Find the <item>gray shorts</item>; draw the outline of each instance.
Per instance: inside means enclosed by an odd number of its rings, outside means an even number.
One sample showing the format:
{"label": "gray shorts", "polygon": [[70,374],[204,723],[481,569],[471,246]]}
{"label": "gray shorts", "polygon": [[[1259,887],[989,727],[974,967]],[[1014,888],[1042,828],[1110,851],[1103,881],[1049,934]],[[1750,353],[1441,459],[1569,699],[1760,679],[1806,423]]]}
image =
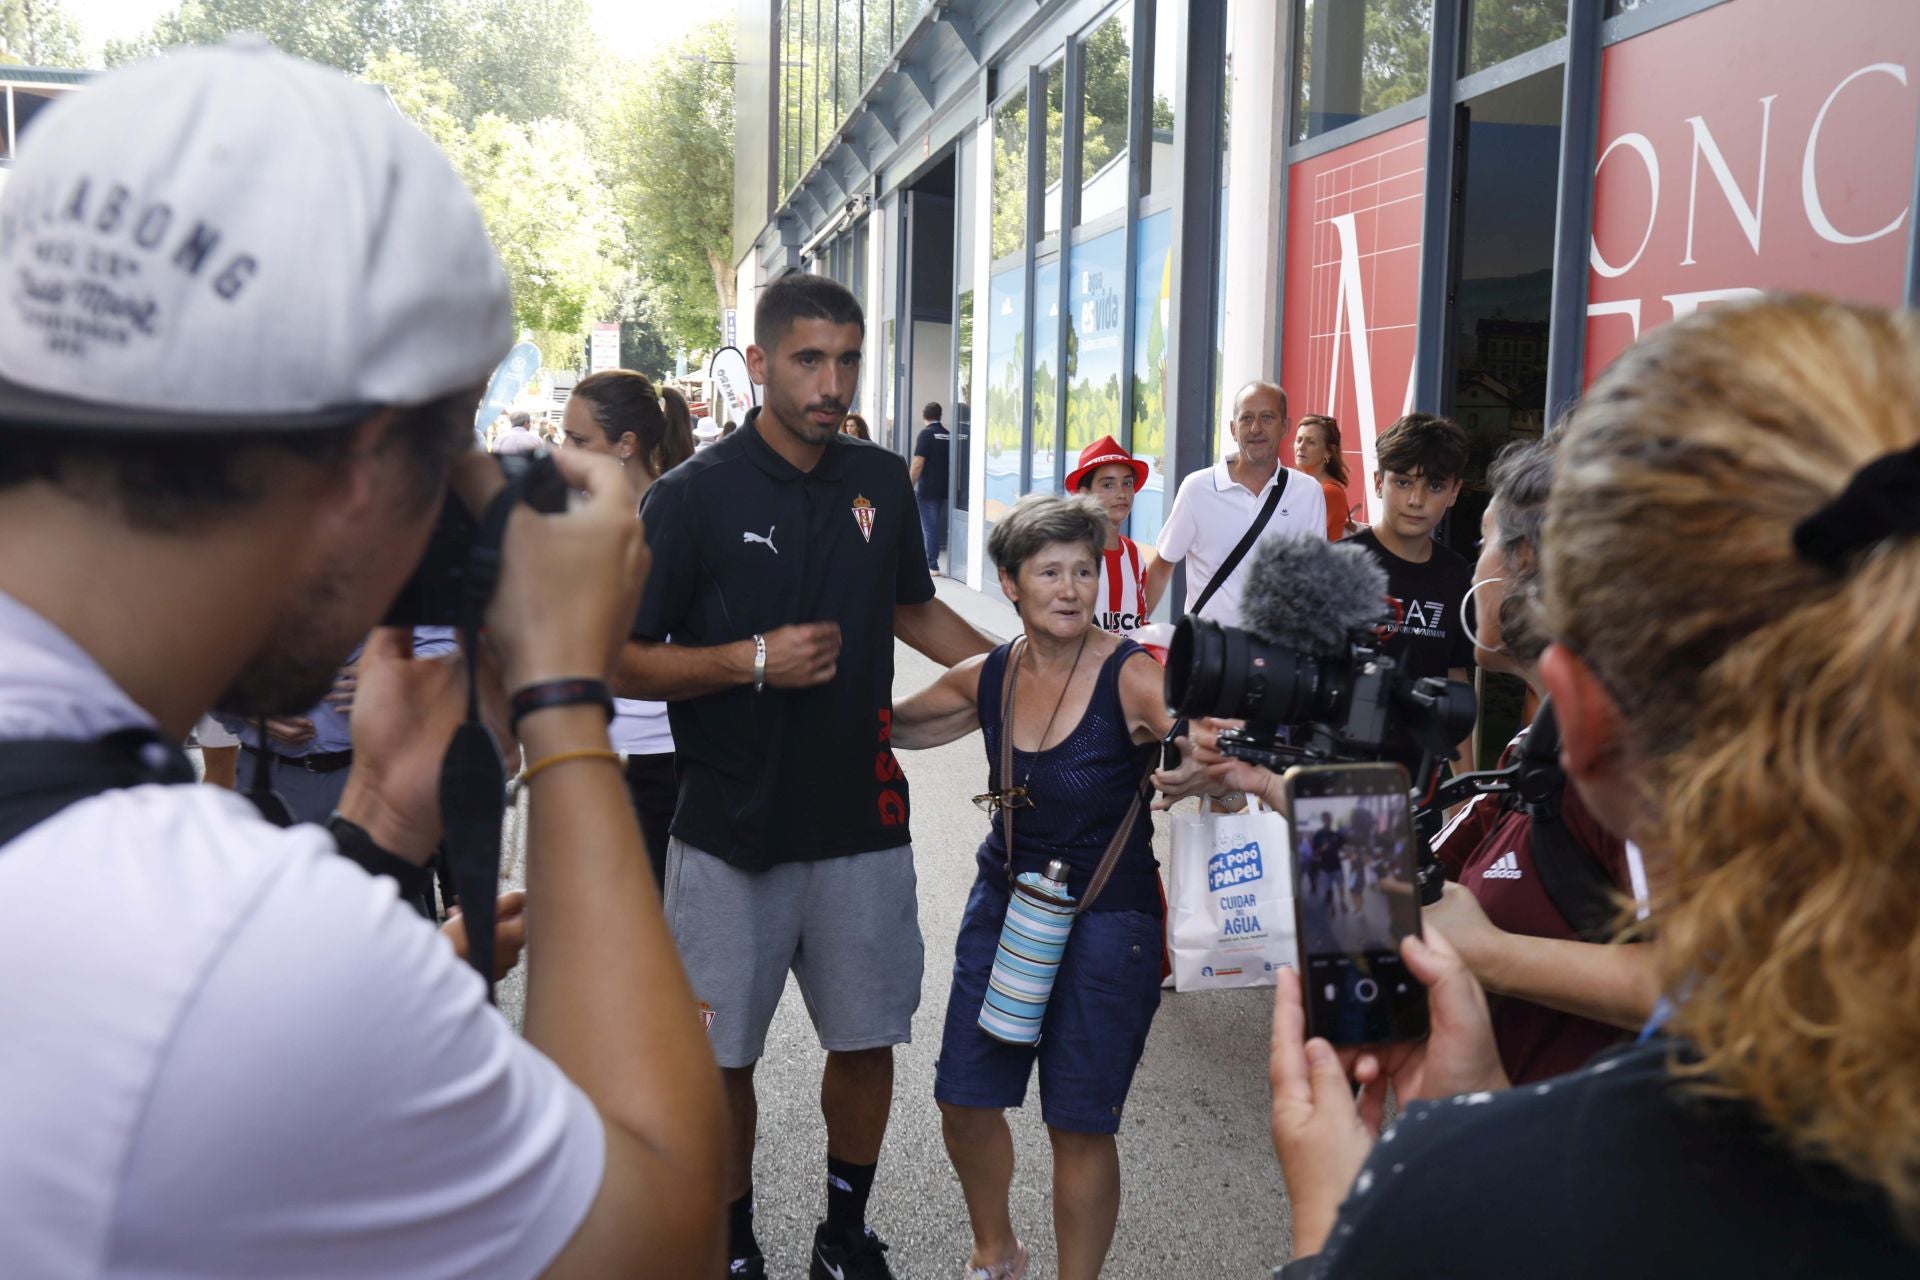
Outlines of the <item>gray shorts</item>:
{"label": "gray shorts", "polygon": [[710,1043],[721,1068],[749,1067],[763,1055],[767,1033],[791,969],[824,1049],[850,1052],[910,1042],[912,1018],[920,1003],[924,950],[917,919],[917,885],[911,846],[746,872],[674,838],[667,847],[665,912],[697,998],[711,1008]]}

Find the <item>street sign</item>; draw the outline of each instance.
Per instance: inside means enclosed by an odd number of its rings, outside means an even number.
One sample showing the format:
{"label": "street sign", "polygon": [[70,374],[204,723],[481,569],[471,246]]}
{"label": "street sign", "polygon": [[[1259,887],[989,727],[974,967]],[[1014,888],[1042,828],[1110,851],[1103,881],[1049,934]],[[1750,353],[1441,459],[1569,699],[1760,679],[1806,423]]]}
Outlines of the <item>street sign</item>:
{"label": "street sign", "polygon": [[758,403],[758,388],[752,382],[744,354],[737,348],[729,346],[716,353],[710,361],[708,373],[713,403],[713,417],[720,423],[730,419],[737,423],[743,422],[748,411]]}
{"label": "street sign", "polygon": [[474,429],[484,443],[487,430],[500,414],[507,411],[524,390],[541,366],[541,353],[533,342],[522,342],[512,348],[496,368],[489,382],[486,394],[476,411]]}
{"label": "street sign", "polygon": [[620,367],[620,350],[621,328],[619,322],[598,322],[592,326],[589,360],[589,374]]}
{"label": "street sign", "polygon": [[738,347],[738,311],[734,308],[726,308],[723,313],[723,347]]}

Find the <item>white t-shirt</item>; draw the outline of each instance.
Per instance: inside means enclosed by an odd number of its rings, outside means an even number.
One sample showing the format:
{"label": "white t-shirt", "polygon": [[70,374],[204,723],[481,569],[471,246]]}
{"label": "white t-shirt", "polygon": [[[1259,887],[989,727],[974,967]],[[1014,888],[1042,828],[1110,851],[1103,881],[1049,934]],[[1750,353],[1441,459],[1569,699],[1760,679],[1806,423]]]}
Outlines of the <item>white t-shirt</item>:
{"label": "white t-shirt", "polygon": [[[0,1272],[31,1277],[522,1277],[542,1272],[582,1223],[604,1173],[605,1133],[587,1097],[485,1003],[483,985],[434,929],[398,901],[394,885],[342,859],[321,827],[271,828],[237,795],[211,786],[116,790],[74,805],[0,849],[0,1020]],[[153,723],[81,650],[47,621],[0,593],[0,739],[81,738]]]}
{"label": "white t-shirt", "polygon": [[609,727],[612,748],[626,755],[656,755],[673,753],[674,745],[665,702],[615,698],[615,717]]}
{"label": "white t-shirt", "polygon": [[[1319,482],[1300,472],[1279,466],[1257,496],[1231,479],[1225,459],[1206,470],[1190,474],[1181,484],[1156,545],[1161,559],[1186,562],[1189,606],[1203,594],[1218,568],[1255,520],[1275,483],[1288,485],[1260,539],[1303,532],[1326,536],[1326,498]],[[1241,626],[1241,597],[1245,576],[1254,553],[1250,551],[1207,605],[1202,616],[1224,626]]]}

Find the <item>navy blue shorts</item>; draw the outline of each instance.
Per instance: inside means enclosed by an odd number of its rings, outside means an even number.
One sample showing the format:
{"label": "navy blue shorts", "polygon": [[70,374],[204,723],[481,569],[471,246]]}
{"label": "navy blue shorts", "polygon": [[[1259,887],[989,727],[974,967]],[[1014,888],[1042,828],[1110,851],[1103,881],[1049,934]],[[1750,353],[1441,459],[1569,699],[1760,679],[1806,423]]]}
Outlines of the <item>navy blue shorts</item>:
{"label": "navy blue shorts", "polygon": [[1160,918],[1140,911],[1089,911],[1075,920],[1047,1010],[1038,1046],[1012,1046],[988,1036],[976,1025],[1009,899],[1002,875],[976,879],[960,928],[942,1042],[936,1065],[935,1098],[950,1105],[997,1109],[1022,1106],[1034,1062],[1038,1057],[1042,1116],[1047,1125],[1067,1132],[1114,1134],[1160,998],[1162,929]]}

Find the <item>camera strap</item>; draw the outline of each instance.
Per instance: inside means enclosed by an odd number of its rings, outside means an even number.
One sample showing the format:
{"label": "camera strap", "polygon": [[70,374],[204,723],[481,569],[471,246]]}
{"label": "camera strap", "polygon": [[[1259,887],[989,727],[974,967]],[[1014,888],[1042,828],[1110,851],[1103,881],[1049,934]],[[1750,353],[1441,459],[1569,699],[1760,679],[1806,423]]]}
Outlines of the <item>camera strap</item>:
{"label": "camera strap", "polygon": [[1512,805],[1528,817],[1532,859],[1549,899],[1582,941],[1605,942],[1612,938],[1619,915],[1619,892],[1597,861],[1583,848],[1563,821],[1562,802],[1567,780],[1559,762],[1560,736],[1551,700],[1543,700],[1520,748],[1520,770],[1515,782]]}
{"label": "camera strap", "polygon": [[1187,611],[1190,615],[1198,615],[1230,577],[1257,542],[1269,522],[1290,482],[1290,471],[1286,468],[1278,468],[1278,475],[1264,504],[1241,539],[1222,561],[1199,598]]}
{"label": "camera strap", "polygon": [[458,623],[466,660],[467,718],[456,730],[443,761],[438,793],[447,857],[455,894],[465,921],[468,961],[485,982],[489,1000],[493,998],[494,931],[505,801],[505,779],[499,751],[481,718],[478,688],[479,638],[485,610],[497,584],[502,563],[501,544],[508,519],[523,496],[524,483],[516,477],[497,493],[480,518],[463,584]]}

